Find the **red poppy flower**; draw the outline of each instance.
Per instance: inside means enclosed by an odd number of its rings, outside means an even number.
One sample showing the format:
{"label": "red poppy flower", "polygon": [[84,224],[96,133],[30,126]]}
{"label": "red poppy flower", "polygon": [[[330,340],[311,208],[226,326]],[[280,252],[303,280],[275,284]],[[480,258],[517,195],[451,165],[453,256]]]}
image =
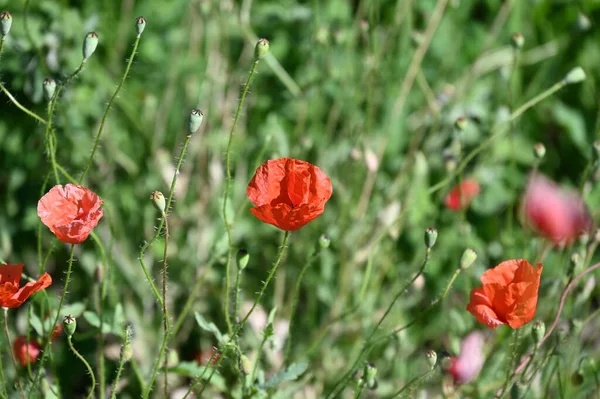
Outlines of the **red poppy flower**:
{"label": "red poppy flower", "polygon": [[34,363],[37,359],[41,351],[40,345],[35,342],[27,342],[27,338],[24,336],[20,336],[16,338],[13,344],[13,350],[15,357],[23,367],[30,363]]}
{"label": "red poppy flower", "polygon": [[263,222],[271,224],[283,230],[292,231],[299,229],[323,213],[325,204],[332,195],[332,186],[329,177],[317,167],[305,161],[287,158],[281,158],[274,160],[270,160],[259,167],[247,188],[247,196],[256,207],[251,209],[252,213]]}
{"label": "red poppy flower", "polygon": [[451,358],[451,365],[448,373],[453,377],[455,384],[467,384],[474,380],[479,374],[485,362],[485,357],[483,353],[484,337],[481,332],[476,331],[469,334],[462,342],[459,356]]}
{"label": "red poppy flower", "polygon": [[67,184],[64,188],[60,185],[55,186],[38,201],[38,215],[42,221],[56,236],[60,241],[71,244],[78,244],[86,240],[93,229],[98,223],[103,214],[101,207],[103,201],[94,193],[87,188],[79,185]]}
{"label": "red poppy flower", "polygon": [[445,199],[445,205],[450,209],[455,211],[459,211],[462,209],[467,208],[472,200],[479,194],[480,190],[480,185],[476,180],[472,179],[466,179],[461,182],[460,189],[458,184],[448,193]]}
{"label": "red poppy flower", "polygon": [[0,265],[0,307],[7,308],[17,308],[31,295],[51,285],[52,279],[46,272],[35,282],[29,282],[19,289],[19,287],[23,266],[23,264],[17,264],[15,265],[9,264]]}
{"label": "red poppy flower", "polygon": [[535,175],[530,178],[523,200],[523,208],[526,221],[542,235],[557,244],[569,243],[584,231],[589,229],[591,225],[591,218],[583,201],[578,194],[564,190],[548,179],[540,175]]}
{"label": "red poppy flower", "polygon": [[519,260],[508,260],[501,263],[493,269],[488,270],[481,276],[482,288],[476,288],[471,291],[470,301],[466,309],[475,316],[479,322],[484,324],[493,329],[505,323],[515,330],[533,319],[536,309],[538,297],[538,292],[543,265],[539,263],[534,267],[525,260]]}

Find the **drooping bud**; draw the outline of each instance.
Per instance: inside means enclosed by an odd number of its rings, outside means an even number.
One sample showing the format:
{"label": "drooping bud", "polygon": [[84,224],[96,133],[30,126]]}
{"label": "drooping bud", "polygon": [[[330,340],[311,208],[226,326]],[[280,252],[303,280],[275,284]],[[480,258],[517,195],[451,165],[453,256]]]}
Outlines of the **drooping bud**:
{"label": "drooping bud", "polygon": [[43,82],[43,90],[44,96],[47,101],[49,101],[53,98],[56,88],[56,83],[54,79],[50,78],[46,78]]}
{"label": "drooping bud", "polygon": [[244,249],[240,249],[237,254],[236,258],[237,262],[237,266],[240,271],[245,269],[247,266],[249,262],[249,253]]}
{"label": "drooping bud", "polygon": [[198,130],[202,123],[204,115],[200,109],[195,109],[191,111],[188,123],[188,131],[190,134],[194,133]]}
{"label": "drooping bud", "polygon": [[89,57],[94,53],[97,47],[99,41],[99,37],[97,33],[95,32],[89,32],[86,36],[83,43],[83,61],[86,62]]}
{"label": "drooping bud", "polygon": [[432,350],[428,350],[426,353],[426,358],[429,365],[432,370],[436,367],[437,361],[437,355],[436,351]]}
{"label": "drooping bud", "polygon": [[2,36],[2,37],[7,36],[11,28],[12,24],[12,14],[7,11],[5,11],[0,13],[0,32]]}
{"label": "drooping bud", "polygon": [[463,116],[457,118],[454,125],[456,129],[460,131],[464,131],[468,123],[467,119]]}
{"label": "drooping bud", "polygon": [[546,329],[544,321],[538,320],[533,324],[532,331],[532,333],[534,341],[537,345],[543,338],[545,334]]}
{"label": "drooping bud", "polygon": [[240,369],[244,375],[250,375],[252,371],[253,368],[252,363],[249,358],[245,355],[242,354],[240,358],[239,365]]}
{"label": "drooping bud", "polygon": [[472,249],[466,249],[463,253],[463,254],[460,261],[460,267],[463,271],[467,269],[474,263],[477,258],[477,256],[476,252]]}
{"label": "drooping bud", "polygon": [[262,38],[258,40],[258,41],[255,48],[255,53],[254,55],[256,60],[259,60],[263,58],[269,51],[270,44],[268,40]]}
{"label": "drooping bud", "polygon": [[136,18],[136,30],[138,37],[142,34],[145,28],[147,21],[143,16],[140,16]]}
{"label": "drooping bud", "polygon": [[427,249],[431,249],[435,244],[438,236],[438,230],[432,227],[430,227],[425,230],[424,239],[425,244]]}
{"label": "drooping bud", "polygon": [[319,239],[319,245],[322,249],[326,249],[330,246],[331,240],[328,235],[322,234]]}
{"label": "drooping bud", "polygon": [[584,71],[581,67],[575,67],[565,76],[564,81],[567,84],[573,84],[581,82],[586,79],[586,75]]}
{"label": "drooping bud", "polygon": [[521,49],[524,45],[524,39],[525,41],[523,34],[519,33],[513,33],[511,37],[512,47],[518,50]]}
{"label": "drooping bud", "polygon": [[77,324],[75,317],[72,315],[68,315],[63,317],[63,329],[66,333],[68,337],[72,336],[76,330]]}
{"label": "drooping bud", "polygon": [[151,193],[151,197],[150,198],[154,206],[159,212],[164,213],[166,209],[166,201],[164,196],[162,192],[158,191],[155,191]]}
{"label": "drooping bud", "polygon": [[540,160],[544,158],[546,151],[546,150],[545,146],[541,143],[535,143],[533,147],[533,152],[536,159]]}
{"label": "drooping bud", "polygon": [[367,363],[365,366],[363,373],[367,388],[373,390],[377,388],[378,384],[376,379],[377,371],[375,364],[371,363]]}

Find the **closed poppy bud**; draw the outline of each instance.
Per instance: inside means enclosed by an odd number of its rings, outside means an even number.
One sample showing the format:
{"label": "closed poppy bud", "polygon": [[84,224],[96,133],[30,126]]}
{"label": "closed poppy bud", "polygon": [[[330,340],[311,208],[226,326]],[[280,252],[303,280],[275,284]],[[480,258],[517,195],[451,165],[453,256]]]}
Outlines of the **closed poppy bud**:
{"label": "closed poppy bud", "polygon": [[456,129],[460,131],[464,131],[466,129],[467,123],[468,123],[466,118],[463,116],[456,118],[454,125]]}
{"label": "closed poppy bud", "polygon": [[463,253],[461,257],[460,263],[460,267],[463,271],[467,269],[474,263],[477,258],[477,256],[476,252],[472,249],[466,249]]}
{"label": "closed poppy bud", "polygon": [[319,245],[322,249],[326,249],[330,246],[331,240],[327,235],[323,234],[322,234],[319,239]]}
{"label": "closed poppy bud", "polygon": [[437,363],[437,355],[436,351],[432,350],[430,350],[426,352],[426,358],[429,365],[432,370],[434,369]]}
{"label": "closed poppy bud", "polygon": [[65,333],[66,331],[67,336],[71,337],[75,332],[76,331],[77,323],[75,317],[72,315],[68,315],[63,317],[63,326]]}
{"label": "closed poppy bud", "polygon": [[424,241],[427,249],[431,249],[435,244],[438,236],[438,230],[432,227],[430,227],[425,230]]}
{"label": "closed poppy bud", "polygon": [[83,58],[84,62],[94,53],[97,47],[99,41],[99,37],[97,33],[95,32],[89,32],[86,36],[83,43]]}
{"label": "closed poppy bud", "polygon": [[130,361],[132,357],[132,347],[130,342],[126,341],[122,347],[121,348],[121,356],[125,362]]}
{"label": "closed poppy bud", "polygon": [[50,78],[46,78],[43,82],[43,90],[44,96],[47,101],[49,101],[53,98],[55,91],[56,87],[56,83],[54,79]]}
{"label": "closed poppy bud", "polygon": [[150,198],[154,206],[159,212],[164,213],[166,208],[166,201],[164,196],[162,192],[158,191],[155,191],[151,193],[151,197]]}
{"label": "closed poppy bud", "polygon": [[142,34],[145,28],[147,21],[143,16],[141,16],[136,19],[136,30],[138,37]]}
{"label": "closed poppy bud", "polygon": [[0,32],[2,35],[2,37],[7,36],[11,28],[12,24],[12,14],[7,11],[5,11],[0,13]]}
{"label": "closed poppy bud", "polygon": [[543,159],[545,155],[546,151],[546,150],[545,146],[541,143],[537,143],[533,146],[533,150],[535,158],[539,160]]}
{"label": "closed poppy bud", "polygon": [[565,76],[564,81],[567,84],[573,84],[581,82],[586,79],[586,75],[584,71],[581,67],[575,67]]}
{"label": "closed poppy bud", "polygon": [[532,332],[533,338],[535,343],[538,344],[543,339],[546,330],[544,321],[538,320],[533,324]]}
{"label": "closed poppy bud", "polygon": [[268,53],[270,45],[269,41],[263,38],[262,38],[258,40],[258,41],[255,48],[255,59],[257,60],[261,59]]}
{"label": "closed poppy bud", "polygon": [[190,134],[194,133],[198,130],[201,125],[203,121],[203,115],[202,111],[198,109],[193,109],[195,110],[192,110],[189,117],[188,126],[188,131]]}
{"label": "closed poppy bud", "polygon": [[520,33],[513,33],[511,37],[511,41],[514,48],[518,50],[522,48],[524,45],[524,36]]}
{"label": "closed poppy bud", "polygon": [[249,358],[245,355],[241,354],[239,365],[240,369],[244,375],[250,375],[252,371],[253,368],[252,363]]}
{"label": "closed poppy bud", "polygon": [[367,363],[364,370],[364,377],[366,384],[367,388],[371,389],[372,390],[376,389],[378,384],[376,378],[377,373],[377,369],[375,365],[372,363]]}
{"label": "closed poppy bud", "polygon": [[247,266],[249,262],[249,253],[244,249],[240,249],[238,252],[236,257],[238,269],[240,270],[244,270]]}

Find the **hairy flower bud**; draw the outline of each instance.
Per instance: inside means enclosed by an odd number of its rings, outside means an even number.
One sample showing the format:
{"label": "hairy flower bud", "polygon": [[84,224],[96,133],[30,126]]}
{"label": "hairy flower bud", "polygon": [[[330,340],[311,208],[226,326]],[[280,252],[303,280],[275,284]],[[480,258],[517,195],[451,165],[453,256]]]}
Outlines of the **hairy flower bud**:
{"label": "hairy flower bud", "polygon": [[460,263],[460,267],[463,271],[467,269],[474,263],[477,258],[477,256],[476,252],[472,249],[466,249],[463,253]]}
{"label": "hairy flower bud", "polygon": [[512,45],[515,49],[519,50],[520,49],[524,46],[524,39],[525,41],[523,34],[519,33],[513,33],[511,37]]}
{"label": "hairy flower bud", "polygon": [[237,263],[238,268],[240,271],[245,269],[247,266],[249,262],[249,253],[244,249],[240,249],[238,252],[236,257]]}
{"label": "hairy flower bud", "polygon": [[575,67],[565,76],[564,81],[567,84],[573,84],[581,82],[586,79],[586,75],[584,71],[581,67]]}
{"label": "hairy flower bud", "polygon": [[0,33],[2,37],[7,36],[9,32],[12,25],[12,14],[7,11],[5,11],[0,13]]}
{"label": "hairy flower bud", "polygon": [[68,315],[63,317],[63,329],[66,333],[68,337],[72,336],[76,330],[77,324],[75,317],[72,315]]}
{"label": "hairy flower bud", "polygon": [[188,130],[190,134],[194,133],[198,130],[202,123],[203,119],[203,115],[202,111],[198,109],[195,109],[191,111],[188,123]]}
{"label": "hairy flower bud", "polygon": [[545,147],[542,143],[536,143],[533,147],[533,152],[536,159],[540,160],[544,158],[546,152],[546,148]]}
{"label": "hairy flower bud", "polygon": [[322,234],[319,239],[319,246],[323,249],[329,248],[331,241],[330,237],[324,234]]}
{"label": "hairy flower bud", "polygon": [[99,37],[97,33],[95,32],[89,32],[84,39],[82,53],[83,51],[83,61],[85,62],[95,51],[97,47],[99,41]]}
{"label": "hairy flower bud", "polygon": [[424,241],[427,249],[431,249],[435,244],[438,236],[438,230],[432,227],[430,227],[425,230]]}
{"label": "hairy flower bud", "polygon": [[252,367],[252,363],[250,360],[247,356],[242,354],[240,358],[239,367],[243,374],[246,375],[250,375],[252,371],[253,365]]}
{"label": "hairy flower bud", "polygon": [[426,358],[429,365],[432,370],[436,367],[437,361],[437,355],[436,351],[432,350],[428,350],[426,353]]}
{"label": "hairy flower bud", "polygon": [[465,130],[468,123],[467,119],[463,116],[456,118],[454,125],[456,129],[460,131],[464,131]]}
{"label": "hairy flower bud", "polygon": [[258,40],[258,41],[255,48],[255,59],[258,60],[263,58],[269,51],[270,44],[268,40],[262,38]]}
{"label": "hairy flower bud", "polygon": [[143,16],[139,16],[141,17],[136,18],[136,30],[138,37],[142,34],[145,28],[147,21]]}
{"label": "hairy flower bud", "polygon": [[151,197],[150,198],[154,206],[159,212],[164,213],[166,209],[166,201],[164,196],[162,192],[158,191],[155,191],[151,193]]}
{"label": "hairy flower bud", "polygon": [[372,363],[367,363],[365,366],[363,373],[364,373],[364,379],[366,383],[367,388],[371,389],[372,390],[376,389],[378,385],[376,378],[377,373],[377,369],[375,365]]}
{"label": "hairy flower bud", "polygon": [[47,101],[50,101],[53,97],[57,86],[55,80],[51,78],[45,78],[43,82],[43,90],[44,96]]}

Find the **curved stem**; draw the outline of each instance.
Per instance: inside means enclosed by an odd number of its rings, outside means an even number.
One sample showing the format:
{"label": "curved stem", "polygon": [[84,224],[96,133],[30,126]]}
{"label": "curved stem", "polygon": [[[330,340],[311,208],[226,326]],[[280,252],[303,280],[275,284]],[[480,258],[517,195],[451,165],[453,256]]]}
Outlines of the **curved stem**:
{"label": "curved stem", "polygon": [[7,96],[13,103],[18,108],[33,118],[37,120],[43,124],[47,124],[47,121],[42,118],[19,103],[6,88],[0,81],[0,90],[4,92]]}
{"label": "curved stem", "polygon": [[[4,328],[7,341],[8,347],[15,370],[15,378],[17,381],[21,395],[25,399],[27,398],[20,378],[19,377],[19,369],[12,346],[11,341],[8,325],[8,309],[3,307],[4,315]],[[27,347],[27,357],[29,358],[29,350]],[[29,359],[27,360],[33,360]]]}
{"label": "curved stem", "polygon": [[231,147],[236,127],[252,80],[256,72],[259,61],[256,57],[251,68],[242,93],[234,119],[229,135],[225,157],[226,178],[222,212],[228,243],[228,252],[225,271],[226,276],[225,299],[225,316],[228,332],[231,336],[233,329],[231,320],[230,309],[231,285],[230,277],[231,271],[231,263],[233,255],[233,242],[230,223],[227,214],[227,205],[230,192],[231,180]]}
{"label": "curved stem", "polygon": [[116,399],[116,392],[118,384],[122,371],[124,367],[124,363],[125,363],[123,355],[121,353],[119,365],[117,370],[117,374],[114,381],[113,382],[111,395],[111,399]]}
{"label": "curved stem", "polygon": [[71,350],[76,357],[84,364],[89,374],[92,381],[92,386],[88,395],[87,394],[87,399],[94,397],[95,389],[96,382],[94,373],[90,365],[85,359],[75,348],[72,342],[72,337],[67,334],[67,339],[68,345]]}

